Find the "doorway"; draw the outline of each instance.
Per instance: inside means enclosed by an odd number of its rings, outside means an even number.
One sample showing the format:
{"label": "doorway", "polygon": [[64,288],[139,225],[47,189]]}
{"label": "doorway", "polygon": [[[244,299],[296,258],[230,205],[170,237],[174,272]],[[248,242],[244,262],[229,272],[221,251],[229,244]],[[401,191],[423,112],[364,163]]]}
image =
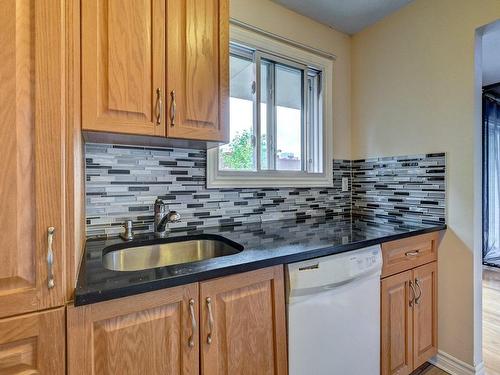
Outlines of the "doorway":
{"label": "doorway", "polygon": [[[483,126],[482,130],[483,138],[483,250],[483,264],[492,267],[500,267],[500,81],[483,87],[482,100],[482,110]],[[500,77],[492,76],[493,80],[500,79]],[[499,45],[500,43],[500,31],[499,34]]]}
{"label": "doorway", "polygon": [[481,77],[477,77],[482,83],[482,188],[482,338],[483,358],[487,375],[500,375],[500,355],[498,348],[500,337],[500,183],[500,23],[498,21],[483,28],[481,40]]}

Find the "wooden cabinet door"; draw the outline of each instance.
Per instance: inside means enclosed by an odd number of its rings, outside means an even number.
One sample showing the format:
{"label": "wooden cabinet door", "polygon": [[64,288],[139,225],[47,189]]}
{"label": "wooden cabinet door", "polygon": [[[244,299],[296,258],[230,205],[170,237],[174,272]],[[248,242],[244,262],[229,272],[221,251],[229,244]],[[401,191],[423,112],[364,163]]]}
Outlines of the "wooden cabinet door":
{"label": "wooden cabinet door", "polygon": [[412,326],[412,308],[410,305],[410,301],[413,297],[410,285],[412,271],[408,271],[385,278],[381,282],[381,375],[407,375],[411,373],[413,369]]}
{"label": "wooden cabinet door", "polygon": [[284,289],[283,280],[283,266],[277,266],[269,268],[225,277],[201,283],[200,288],[201,318],[201,342],[202,350],[201,363],[202,375],[248,375],[287,374],[287,356]]}
{"label": "wooden cabinet door", "polygon": [[[64,34],[62,18],[63,2],[55,0],[4,0],[0,14],[0,116],[1,126],[0,147],[2,154],[0,161],[0,226],[2,233],[0,237],[0,317],[8,316],[64,304],[63,255],[63,208],[64,202],[63,149],[64,135],[63,68]],[[48,245],[48,227],[55,227],[55,235],[53,243],[53,287],[49,288]]]}
{"label": "wooden cabinet door", "polygon": [[82,7],[82,129],[90,130],[148,135],[165,135],[165,120],[164,105],[160,105],[160,98],[164,104],[165,72],[165,0],[84,0]]}
{"label": "wooden cabinet door", "polygon": [[167,137],[215,141],[228,140],[229,134],[228,112],[229,88],[229,37],[228,33],[229,25],[228,0],[167,0],[167,98],[168,108]]}
{"label": "wooden cabinet door", "polygon": [[433,262],[417,268],[413,270],[413,275],[416,291],[416,297],[413,312],[413,331],[414,369],[427,361],[428,359],[437,354],[437,262]]}
{"label": "wooden cabinet door", "polygon": [[65,318],[64,307],[54,310],[50,310],[8,318],[0,319],[0,373],[8,375],[65,375]]}
{"label": "wooden cabinet door", "polygon": [[198,283],[171,288],[79,307],[68,307],[68,374],[95,375],[135,375],[139,374],[158,375],[176,375],[183,374],[196,375],[199,371],[199,336],[197,327],[199,310],[198,305]]}

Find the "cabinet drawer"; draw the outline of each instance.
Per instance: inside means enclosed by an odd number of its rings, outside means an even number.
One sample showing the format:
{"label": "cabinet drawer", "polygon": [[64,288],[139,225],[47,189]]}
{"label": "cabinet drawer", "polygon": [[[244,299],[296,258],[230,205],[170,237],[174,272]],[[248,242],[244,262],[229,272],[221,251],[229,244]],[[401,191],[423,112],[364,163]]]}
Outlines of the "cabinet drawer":
{"label": "cabinet drawer", "polygon": [[427,234],[389,242],[382,244],[383,265],[382,272],[382,278],[391,275],[408,270],[427,263],[437,260],[437,243],[439,232]]}

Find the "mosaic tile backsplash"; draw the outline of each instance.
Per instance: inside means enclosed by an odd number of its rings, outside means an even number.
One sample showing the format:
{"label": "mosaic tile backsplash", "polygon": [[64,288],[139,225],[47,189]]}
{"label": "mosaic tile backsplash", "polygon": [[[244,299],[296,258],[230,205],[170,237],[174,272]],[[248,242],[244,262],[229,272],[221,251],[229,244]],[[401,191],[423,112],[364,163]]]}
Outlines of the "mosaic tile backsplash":
{"label": "mosaic tile backsplash", "polygon": [[445,224],[446,199],[445,194],[445,153],[440,153],[419,155],[356,160],[352,162],[352,213],[356,218],[371,222],[400,224],[414,222],[432,224]]}
{"label": "mosaic tile backsplash", "polygon": [[[290,219],[299,219],[324,216],[350,218],[354,215],[368,222],[387,222],[398,223],[406,220],[420,222],[445,222],[445,154],[436,154],[351,161],[347,160],[333,160],[333,187],[327,188],[205,189],[206,151],[175,148],[155,148],[99,144],[86,144],[86,215],[87,233],[88,237],[109,236],[120,234],[124,220],[133,219],[135,233],[153,231],[153,204],[157,197],[164,199],[169,209],[181,212],[182,222],[167,224],[170,230],[183,231],[200,227],[235,225],[246,223]],[[342,192],[342,177],[347,177],[350,183],[349,191]]]}
{"label": "mosaic tile backsplash", "polygon": [[91,237],[117,234],[121,232],[123,222],[128,219],[133,219],[134,231],[138,233],[152,231],[154,218],[154,201],[158,197],[164,200],[168,209],[178,211],[182,217],[182,222],[168,224],[168,228],[174,231],[182,231],[192,228],[277,220],[329,216],[351,217],[351,191],[342,192],[342,177],[351,177],[351,162],[346,160],[334,160],[334,183],[332,188],[301,188],[279,189],[275,188],[251,189],[205,189],[206,151],[175,148],[154,148],[97,144],[86,144],[86,211],[87,235]]}

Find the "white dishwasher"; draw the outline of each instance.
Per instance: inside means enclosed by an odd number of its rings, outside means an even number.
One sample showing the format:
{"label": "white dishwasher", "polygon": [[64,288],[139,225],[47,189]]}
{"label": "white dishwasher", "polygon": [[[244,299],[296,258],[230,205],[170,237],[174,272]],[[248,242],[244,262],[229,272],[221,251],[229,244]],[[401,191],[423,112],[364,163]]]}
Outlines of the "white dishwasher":
{"label": "white dishwasher", "polygon": [[289,375],[380,375],[380,278],[382,263],[380,245],[353,251],[291,264],[287,265],[287,299],[289,354]]}

